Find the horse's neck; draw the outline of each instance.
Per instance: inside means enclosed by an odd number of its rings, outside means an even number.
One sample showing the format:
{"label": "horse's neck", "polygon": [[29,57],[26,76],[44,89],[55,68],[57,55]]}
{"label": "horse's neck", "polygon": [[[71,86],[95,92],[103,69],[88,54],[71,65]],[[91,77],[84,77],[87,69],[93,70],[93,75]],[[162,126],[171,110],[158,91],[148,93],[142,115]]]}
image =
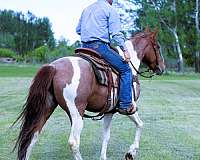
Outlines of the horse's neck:
{"label": "horse's neck", "polygon": [[[129,52],[131,57],[131,61],[136,69],[138,70],[140,65],[140,60],[137,56],[137,52],[135,50],[131,41],[129,40],[128,39],[125,43],[126,46]],[[118,47],[117,48],[118,50],[120,55],[124,58],[124,55],[122,50]],[[129,64],[132,70],[132,72],[135,76],[137,74],[135,70],[130,64],[129,62]]]}

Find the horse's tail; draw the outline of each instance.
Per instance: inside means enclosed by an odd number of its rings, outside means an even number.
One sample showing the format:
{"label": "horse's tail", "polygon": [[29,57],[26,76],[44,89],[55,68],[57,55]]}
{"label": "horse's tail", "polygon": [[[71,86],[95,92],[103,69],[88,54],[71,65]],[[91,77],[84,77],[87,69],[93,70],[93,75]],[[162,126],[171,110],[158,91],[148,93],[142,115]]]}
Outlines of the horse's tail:
{"label": "horse's tail", "polygon": [[30,144],[35,132],[38,130],[38,126],[45,113],[48,109],[48,96],[47,96],[52,83],[53,78],[56,72],[56,68],[54,66],[50,65],[44,65],[38,72],[34,78],[31,87],[30,87],[28,96],[26,101],[23,107],[23,110],[15,122],[15,123],[19,120],[23,121],[22,122],[19,135],[16,144],[14,148],[18,147],[18,159],[20,160],[24,160],[26,157],[27,149]]}

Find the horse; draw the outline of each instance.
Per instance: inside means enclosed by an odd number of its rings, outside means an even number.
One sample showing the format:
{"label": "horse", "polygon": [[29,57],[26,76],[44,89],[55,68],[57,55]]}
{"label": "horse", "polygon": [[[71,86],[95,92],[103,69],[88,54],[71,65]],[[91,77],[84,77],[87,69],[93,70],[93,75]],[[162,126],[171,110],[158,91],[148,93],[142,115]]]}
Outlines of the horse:
{"label": "horse", "polygon": [[[107,87],[100,85],[97,81],[91,64],[83,58],[74,56],[68,56],[66,57],[60,58],[48,64],[44,65],[40,68],[35,76],[29,89],[29,92],[21,113],[16,121],[20,120],[22,121],[19,134],[16,143],[15,148],[18,148],[17,157],[18,160],[28,160],[32,149],[37,140],[40,133],[44,125],[58,105],[66,112],[69,117],[71,124],[71,130],[68,142],[74,158],[76,160],[82,160],[81,154],[79,150],[80,142],[80,137],[83,126],[83,118],[85,111],[95,112],[96,113],[101,111],[107,99],[108,94],[107,91]],[[132,70],[133,75],[137,75],[140,64],[142,62],[147,65],[149,69],[153,71],[154,74],[162,74],[165,68],[163,57],[160,55],[159,46],[156,37],[158,31],[145,30],[144,32],[140,32],[125,42],[129,52],[130,52],[132,65],[129,64]],[[126,115],[136,124],[136,131],[134,143],[130,147],[125,156],[126,160],[132,159],[136,157],[137,150],[139,149],[139,145],[143,123],[137,111],[131,115]],[[103,139],[100,158],[102,160],[106,160],[107,158],[106,154],[108,142],[109,142],[110,134],[111,121],[114,113],[109,112],[104,114],[103,127]],[[120,55],[123,52],[118,48]]]}

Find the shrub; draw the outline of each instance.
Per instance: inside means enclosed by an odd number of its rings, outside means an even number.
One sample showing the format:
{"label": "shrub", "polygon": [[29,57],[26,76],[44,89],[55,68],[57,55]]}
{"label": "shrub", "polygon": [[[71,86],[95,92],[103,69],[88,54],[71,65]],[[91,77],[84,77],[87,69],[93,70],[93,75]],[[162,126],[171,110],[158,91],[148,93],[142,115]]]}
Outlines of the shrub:
{"label": "shrub", "polygon": [[69,56],[74,54],[74,49],[73,47],[65,46],[59,46],[57,47],[53,50],[49,52],[47,56],[48,58],[48,62],[50,62],[56,59],[63,57]]}
{"label": "shrub", "polygon": [[26,62],[31,63],[47,63],[52,62],[52,61],[62,57],[69,56],[74,54],[74,47],[64,45],[60,45],[55,48],[56,49],[51,50],[47,47],[49,46],[42,46],[32,51],[27,53],[24,57]]}
{"label": "shrub", "polygon": [[15,58],[16,54],[15,52],[9,49],[1,48],[0,49],[0,57],[4,57]]}
{"label": "shrub", "polygon": [[18,55],[14,57],[17,63],[18,62],[24,62],[24,57],[20,55]]}
{"label": "shrub", "polygon": [[31,62],[47,62],[47,55],[49,51],[49,50],[48,46],[42,46],[38,48],[37,48],[31,52],[28,53],[26,57],[25,56],[26,61]]}

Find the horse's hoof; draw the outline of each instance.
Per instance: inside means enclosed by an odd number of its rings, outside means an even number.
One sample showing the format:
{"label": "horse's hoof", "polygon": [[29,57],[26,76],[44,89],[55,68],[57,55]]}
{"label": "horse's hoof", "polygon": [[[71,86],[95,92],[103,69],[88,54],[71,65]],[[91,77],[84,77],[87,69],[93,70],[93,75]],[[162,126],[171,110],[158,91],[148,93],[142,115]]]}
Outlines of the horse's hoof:
{"label": "horse's hoof", "polygon": [[134,158],[131,153],[126,153],[125,158],[125,160],[134,160]]}

